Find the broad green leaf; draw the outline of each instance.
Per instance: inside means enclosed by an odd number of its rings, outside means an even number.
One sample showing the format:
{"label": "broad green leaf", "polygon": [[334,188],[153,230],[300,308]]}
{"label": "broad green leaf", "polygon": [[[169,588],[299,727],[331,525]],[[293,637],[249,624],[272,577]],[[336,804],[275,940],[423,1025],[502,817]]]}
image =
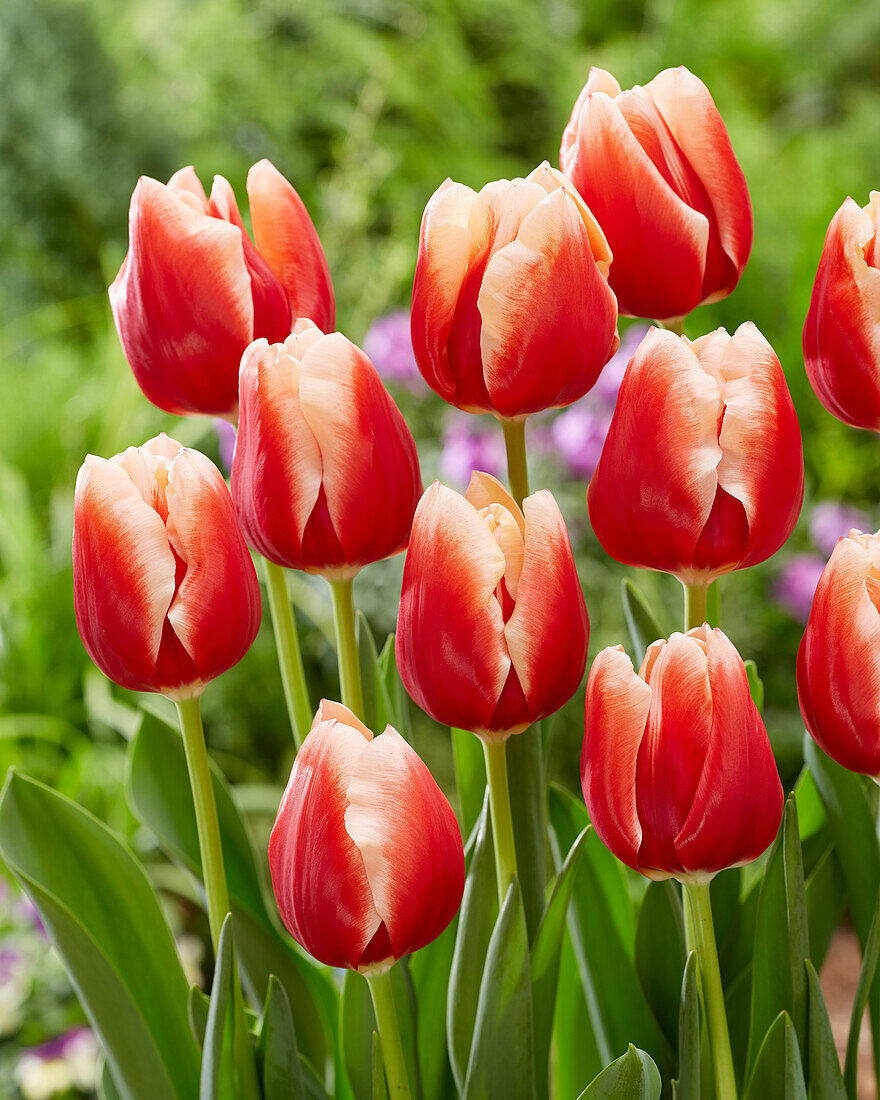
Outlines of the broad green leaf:
{"label": "broad green leaf", "polygon": [[359,609],[356,613],[356,631],[364,706],[363,719],[367,727],[375,733],[381,733],[391,721],[392,709],[384,678],[380,669],[377,650],[373,636],[366,619]]}
{"label": "broad green leaf", "polygon": [[474,1031],[482,975],[489,944],[498,913],[498,905],[494,858],[487,792],[475,833],[459,916],[448,990],[446,1028],[449,1058],[458,1091],[463,1092]]}
{"label": "broad green leaf", "polygon": [[519,882],[514,878],[509,887],[490,941],[482,977],[473,1038],[462,1100],[484,1100],[503,1096],[527,1099],[535,1097],[534,1039],[528,935]]}
{"label": "broad green leaf", "polygon": [[674,1086],[674,1100],[700,1100],[701,1061],[700,1005],[699,1001],[697,955],[691,950],[685,965],[682,980],[678,1029],[678,1074]]}
{"label": "broad green leaf", "polygon": [[403,736],[408,737],[410,726],[408,697],[404,688],[397,668],[395,646],[395,636],[392,632],[387,638],[379,657],[379,667],[391,707],[392,719],[391,723]]}
{"label": "broad green leaf", "polygon": [[483,804],[486,788],[486,777],[484,756],[480,739],[468,731],[450,728],[457,789],[459,800],[459,817],[464,837],[469,836],[474,829]]}
{"label": "broad green leaf", "polygon": [[764,701],[764,684],[758,672],[756,663],[753,659],[749,659],[744,662],[748,680],[750,693],[755,706],[759,712],[763,711]]}
{"label": "broad green leaf", "polygon": [[122,1100],[121,1094],[117,1088],[112,1076],[109,1064],[104,1056],[97,1074],[97,1082],[96,1091],[98,1100]]}
{"label": "broad green leaf", "polygon": [[32,900],[51,939],[62,958],[85,1011],[106,1052],[113,1079],[123,1100],[188,1100],[197,1094],[200,1055],[187,1020],[188,989],[172,936],[155,893],[140,864],[112,832],[66,797],[11,770],[0,798],[0,855]]}
{"label": "broad green leaf", "polygon": [[799,828],[802,844],[810,837],[819,831],[827,822],[827,817],[819,792],[812,774],[808,767],[803,767],[794,789],[798,813]]}
{"label": "broad green leaf", "polygon": [[867,1005],[872,986],[876,984],[877,967],[880,960],[880,895],[879,893],[863,956],[862,965],[852,1008],[846,1052],[844,1075],[847,1091],[852,1100],[857,1100],[858,1085],[857,1081],[859,1036],[862,1018]]}
{"label": "broad green leaf", "polygon": [[625,619],[632,646],[634,662],[637,666],[641,664],[648,645],[665,635],[643,595],[629,578],[622,578],[621,583],[621,597]]}
{"label": "broad green leaf", "polygon": [[388,1091],[383,1056],[378,1031],[373,1031],[372,1036],[371,1058],[372,1080],[371,1095],[373,1100],[388,1100]]}
{"label": "broad green leaf", "polygon": [[678,1025],[685,958],[684,924],[680,894],[675,884],[668,880],[649,884],[640,908],[636,932],[635,953],[636,972],[647,1002],[671,1047],[675,1048],[678,1042]]}
{"label": "broad green leaf", "polygon": [[563,936],[565,931],[569,904],[585,839],[589,830],[585,828],[575,840],[555,880],[531,950],[531,968],[534,1032],[534,1046],[536,1057],[535,1077],[538,1094],[543,1096],[547,1089],[548,1065]]}
{"label": "broad green leaf", "polygon": [[577,1100],[660,1100],[662,1084],[659,1070],[649,1055],[630,1044],[626,1053],[606,1067],[579,1096]]}
{"label": "broad green leaf", "polygon": [[808,1036],[806,1058],[810,1100],[846,1100],[846,1093],[835,1042],[817,972],[810,960],[805,960],[808,991]]}
{"label": "broad green leaf", "polygon": [[304,1100],[306,1094],[291,1008],[283,986],[273,974],[269,980],[269,986],[261,1023],[258,1051],[262,1078],[263,1100]]}
{"label": "broad green leaf", "polygon": [[[821,968],[831,943],[832,937],[842,918],[847,904],[846,888],[834,844],[829,842],[814,863],[806,878],[805,884],[810,945],[810,957],[816,967]],[[815,839],[820,840],[827,831],[823,829],[821,834],[816,834]]]}
{"label": "broad green leaf", "polygon": [[575,1097],[585,1081],[592,1080],[604,1066],[597,1049],[579,972],[569,934],[567,928],[563,940],[553,1035],[554,1046],[553,1077],[555,1094],[560,1097]]}
{"label": "broad green leaf", "polygon": [[788,1013],[783,1011],[774,1019],[763,1040],[743,1100],[808,1100],[796,1032]]}
{"label": "broad green leaf", "polygon": [[[262,1004],[267,996],[269,976],[274,973],[285,986],[294,1016],[297,1035],[302,1051],[319,1070],[333,1048],[338,1003],[336,992],[326,972],[304,957],[286,936],[279,932],[267,908],[252,845],[223,775],[211,762],[211,771],[229,891],[234,917],[234,933],[242,975],[254,1001]],[[182,740],[176,730],[151,714],[145,714],[139,731],[128,748],[126,796],[134,813],[157,837],[164,850],[196,876],[201,873],[198,835]]]}
{"label": "broad green leaf", "polygon": [[547,839],[546,794],[542,739],[544,723],[539,722],[521,733],[509,738],[507,742],[507,759],[510,799],[515,811],[513,815],[514,833],[519,879],[530,942],[534,939],[543,910],[545,886],[547,881],[545,851]]}
{"label": "broad green leaf", "polygon": [[231,916],[226,915],[219,939],[203,1049],[199,1093],[199,1100],[235,1100],[232,1031],[234,1026],[233,1017],[233,994],[232,990],[234,950],[232,943]]}
{"label": "broad green leaf", "polygon": [[210,1005],[210,998],[196,986],[191,986],[188,1001],[188,1016],[191,1030],[200,1048],[204,1046],[205,1036]]}
{"label": "broad green leaf", "polygon": [[409,972],[415,989],[417,1038],[416,1043],[424,1100],[444,1100],[453,1086],[447,1051],[445,1024],[447,1016],[447,996],[456,938],[457,921],[453,921],[438,938],[408,958]]}

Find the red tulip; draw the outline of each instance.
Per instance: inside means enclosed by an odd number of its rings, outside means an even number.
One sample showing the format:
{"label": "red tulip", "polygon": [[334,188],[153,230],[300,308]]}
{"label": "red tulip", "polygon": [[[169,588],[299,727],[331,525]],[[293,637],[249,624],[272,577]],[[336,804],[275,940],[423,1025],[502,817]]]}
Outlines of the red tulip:
{"label": "red tulip", "polygon": [[880,431],[880,192],[873,191],[867,206],[861,210],[852,198],[847,198],[832,220],[827,233],[803,333],[803,349],[808,378],[820,401],[833,416],[855,427]]}
{"label": "red tulip", "polygon": [[163,434],[139,447],[132,447],[108,460],[88,455],[76,483],[73,546],[75,612],[81,637],[90,656],[110,680],[133,690],[162,692],[177,699],[200,694],[206,683],[239,661],[251,645],[259,627],[261,604],[255,571],[235,517],[230,495],[220,472],[204,455],[184,447]]}
{"label": "red tulip", "polygon": [[560,166],[574,183],[605,232],[614,257],[609,279],[622,313],[662,320],[683,317],[701,303],[726,297],[736,285],[750,253],[752,241],[752,212],[746,181],[733,152],[725,126],[706,86],[684,67],[664,70],[647,84],[624,91],[610,73],[593,67],[561,139]]}
{"label": "red tulip", "polygon": [[756,327],[751,322],[741,325],[732,338],[723,328],[693,341],[659,329],[650,330],[627,367],[607,437],[588,492],[590,518],[599,541],[610,555],[623,563],[674,573],[685,583],[708,583],[721,574],[761,562],[777,551],[790,535],[799,514],[803,493],[803,453],[798,423],[778,358]]}
{"label": "red tulip", "polygon": [[809,732],[822,749],[845,768],[880,779],[880,532],[872,535],[853,530],[838,541],[820,579],[814,595],[807,626],[798,652],[797,677],[800,709]]}
{"label": "red tulip", "polygon": [[252,546],[274,563],[339,579],[352,576],[364,565],[399,552],[407,546],[413,514],[422,490],[416,446],[403,418],[366,355],[339,333],[325,335],[309,321],[300,320],[284,344],[255,341],[243,356],[240,374],[240,421],[232,472],[232,493],[243,529]]}
{"label": "red tulip", "polygon": [[433,195],[423,215],[411,313],[412,341],[418,365],[429,385],[445,400],[469,411],[489,411],[502,418],[517,418],[546,408],[566,406],[588,392],[618,345],[616,303],[606,281],[612,254],[595,219],[564,176],[545,163],[524,179],[491,183],[478,192],[448,179]]}
{"label": "red tulip", "polygon": [[473,731],[488,740],[501,740],[559,709],[577,689],[586,665],[589,622],[564,522],[551,492],[541,491],[525,499],[522,511],[495,478],[475,471],[465,497],[436,482],[427,490],[417,509],[405,565],[396,643],[397,661],[402,681],[415,702],[439,722]]}
{"label": "red tulip", "polygon": [[601,839],[621,861],[650,878],[704,881],[721,869],[752,861],[768,847],[780,826],[783,802],[782,789],[765,727],[750,695],[747,673],[737,650],[723,633],[706,625],[650,645],[638,675],[621,646],[602,650],[593,664],[587,686],[581,780],[590,819]]}
{"label": "red tulip", "polygon": [[323,700],[310,732],[297,755],[269,842],[269,859],[273,888],[283,922],[294,938],[316,959],[332,966],[375,972],[431,942],[446,928],[460,906],[464,880],[464,860],[461,836],[451,807],[419,756],[390,725],[377,738],[344,705]]}
{"label": "red tulip", "polygon": [[191,166],[176,173],[167,185],[142,176],[133,194],[129,220],[130,250],[109,292],[122,347],[143,392],[154,404],[170,412],[235,416],[238,369],[243,350],[258,336],[281,341],[290,332],[292,316],[311,316],[323,323],[332,323],[334,310],[332,288],[318,237],[296,192],[266,160],[253,168],[249,177],[252,222],[261,251],[255,248],[244,228],[231,187],[223,177],[216,176],[209,200]]}

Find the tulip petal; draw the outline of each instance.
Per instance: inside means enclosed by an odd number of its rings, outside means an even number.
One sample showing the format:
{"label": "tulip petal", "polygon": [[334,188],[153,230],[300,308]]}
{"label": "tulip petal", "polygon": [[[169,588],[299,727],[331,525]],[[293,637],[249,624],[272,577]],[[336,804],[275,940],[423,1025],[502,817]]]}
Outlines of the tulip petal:
{"label": "tulip petal", "polygon": [[292,936],[318,960],[332,966],[356,968],[366,948],[382,922],[376,910],[361,854],[345,827],[348,788],[359,759],[372,738],[343,718],[324,718],[320,709],[311,731],[297,755],[269,843],[269,862],[273,888],[283,922]]}
{"label": "tulip petal", "polygon": [[226,414],[236,406],[238,369],[241,353],[253,337],[254,307],[241,230],[230,223],[202,214],[181,197],[180,191],[143,176],[133,194],[130,212],[130,251],[110,289],[111,305],[122,345],[140,387],[153,403],[169,412]]}
{"label": "tulip petal", "polygon": [[636,807],[636,776],[637,760],[651,701],[651,689],[633,670],[632,662],[622,647],[604,649],[594,661],[587,685],[585,712],[585,734],[581,759],[581,780],[584,797],[591,821],[601,839],[620,859],[635,869],[639,868],[638,854],[642,839],[642,830]]}
{"label": "tulip petal", "polygon": [[587,611],[564,520],[550,491],[543,490],[524,500],[525,528],[524,559],[516,590],[516,605],[504,629],[508,650],[534,722],[557,710],[577,691],[586,666],[589,631]]}
{"label": "tulip petal", "polygon": [[395,959],[410,953],[435,939],[452,920],[461,902],[464,878],[464,862],[461,837],[453,811],[422,760],[390,725],[383,734],[373,739],[354,761],[347,791],[346,830],[361,853],[375,908],[387,928]]}
{"label": "tulip petal", "polygon": [[305,206],[296,191],[268,159],[264,159],[253,166],[248,173],[247,188],[256,247],[285,289],[293,318],[308,317],[323,331],[331,331],[335,326],[335,299],[329,270],[321,242]]}
{"label": "tulip petal", "polygon": [[202,184],[192,166],[187,166],[174,173],[168,182],[168,187],[177,190],[182,198],[200,212],[206,214],[208,213],[208,200]]}
{"label": "tulip petal", "polygon": [[491,719],[512,666],[504,636],[502,612],[494,592],[504,572],[506,559],[477,511],[461,495],[435,482],[425,493],[416,511],[405,566],[396,644],[398,665],[405,687],[415,702],[440,723],[478,731],[491,729]]}
{"label": "tulip petal", "polygon": [[485,382],[494,409],[502,415],[515,415],[568,404],[588,392],[619,343],[616,330],[617,312],[613,293],[597,267],[586,226],[575,202],[562,186],[544,197],[524,218],[513,241],[494,252],[486,267],[477,301],[482,322],[480,344]]}
{"label": "tulip petal", "polygon": [[[781,820],[783,804],[782,787],[765,727],[751,698],[745,667],[735,647],[719,629],[710,632],[706,656],[712,715],[705,727],[709,732],[701,778],[688,804],[691,808],[675,841],[675,850],[685,872],[711,872],[756,859],[774,840]],[[667,729],[668,715],[664,713],[664,733]]]}
{"label": "tulip petal", "polygon": [[175,589],[175,561],[162,520],[120,464],[89,455],[78,474],[75,496],[73,550],[75,611],[83,644],[96,664],[113,681],[134,690],[155,690],[154,674],[166,617]]}
{"label": "tulip petal", "polygon": [[465,494],[465,499],[470,502],[477,511],[489,507],[493,504],[501,504],[516,520],[522,533],[525,534],[525,519],[521,510],[512,496],[498,479],[492,475],[481,471],[472,471],[471,478]]}

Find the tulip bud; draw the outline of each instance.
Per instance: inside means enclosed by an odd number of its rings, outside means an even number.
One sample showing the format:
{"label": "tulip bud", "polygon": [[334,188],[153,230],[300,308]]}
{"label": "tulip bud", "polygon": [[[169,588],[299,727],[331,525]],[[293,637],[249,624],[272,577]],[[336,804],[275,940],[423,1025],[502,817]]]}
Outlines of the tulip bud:
{"label": "tulip bud", "polygon": [[622,646],[604,649],[593,663],[587,686],[581,780],[590,819],[601,839],[620,860],[649,878],[704,882],[721,869],[753,861],[769,846],[778,831],[783,807],[782,789],[764,724],[751,698],[745,665],[734,646],[720,630],[705,626],[651,644],[637,676]]}
{"label": "tulip bud", "polygon": [[440,723],[473,731],[487,740],[502,740],[559,709],[577,689],[586,665],[589,623],[565,525],[552,494],[545,490],[526,498],[522,511],[496,478],[475,471],[465,497],[436,482],[427,490],[417,509],[405,565],[396,644],[398,668],[405,687],[416,703]]}
{"label": "tulip bud", "polygon": [[608,434],[588,491],[589,513],[594,530],[604,549],[621,563],[675,573],[684,583],[708,583],[725,572],[759,563],[775,553],[791,534],[801,507],[804,479],[802,445],[796,416],[779,360],[752,322],[741,325],[732,337],[722,328],[693,341],[659,329],[650,330],[627,367]]}
{"label": "tulip bud", "polygon": [[872,535],[853,530],[838,541],[816,587],[807,625],[798,653],[797,668],[798,695],[802,716],[809,732],[823,750],[844,767],[880,780],[880,532]]}
{"label": "tulip bud", "polygon": [[412,343],[418,365],[428,384],[446,401],[470,412],[490,412],[501,418],[520,417],[546,408],[566,406],[587,393],[618,346],[616,301],[606,282],[611,256],[602,230],[569,181],[545,163],[524,179],[491,183],[478,192],[448,179],[433,195],[423,215],[411,313]]}
{"label": "tulip bud", "polygon": [[251,545],[275,564],[341,579],[352,576],[364,565],[402,551],[408,542],[413,514],[422,489],[416,446],[401,414],[366,355],[339,333],[325,335],[311,322],[301,319],[283,345],[256,340],[243,355],[239,381],[239,429],[231,476],[232,492],[241,525]]}
{"label": "tulip bud", "polygon": [[131,690],[162,692],[176,699],[200,694],[206,683],[238,662],[252,644],[260,624],[261,602],[255,571],[237,523],[228,489],[218,469],[203,455],[178,444],[163,434],[138,447],[132,447],[108,460],[89,455],[79,472],[75,491],[73,549],[75,613],[81,638],[91,658],[110,679]]}
{"label": "tulip bud", "polygon": [[872,191],[867,206],[861,209],[852,198],[847,198],[832,220],[827,232],[803,333],[803,350],[808,378],[819,400],[832,415],[855,427],[880,431],[880,230],[880,192]]}
{"label": "tulip bud", "polygon": [[645,86],[623,91],[611,73],[593,67],[561,139],[560,166],[571,179],[601,225],[615,258],[608,278],[622,313],[661,320],[684,317],[700,303],[724,298],[737,285],[752,245],[752,211],[745,178],[735,157],[723,121],[706,86],[683,66],[661,72]]}
{"label": "tulip bud", "polygon": [[236,410],[238,369],[243,351],[257,337],[282,341],[290,331],[292,316],[312,316],[325,323],[333,320],[333,294],[321,245],[297,193],[266,160],[253,167],[249,176],[253,225],[261,250],[256,249],[245,230],[232,189],[224,177],[216,176],[209,200],[191,166],[176,173],[166,186],[145,176],[140,179],[132,197],[129,222],[130,250],[110,290],[110,301],[122,345],[140,388],[155,405],[170,412],[233,416]]}
{"label": "tulip bud", "polygon": [[329,965],[374,973],[431,942],[446,928],[460,906],[464,881],[464,860],[461,836],[452,809],[419,756],[390,725],[377,738],[344,705],[323,700],[310,731],[297,755],[269,842],[269,861],[273,888],[282,919],[294,939],[318,960]]}

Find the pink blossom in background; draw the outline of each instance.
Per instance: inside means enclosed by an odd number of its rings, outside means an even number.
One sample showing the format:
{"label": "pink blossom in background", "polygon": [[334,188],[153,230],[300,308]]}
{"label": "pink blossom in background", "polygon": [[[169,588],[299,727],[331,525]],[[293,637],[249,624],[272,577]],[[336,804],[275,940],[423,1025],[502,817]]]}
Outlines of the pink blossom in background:
{"label": "pink blossom in background", "polygon": [[826,558],[830,555],[840,537],[848,534],[851,529],[855,528],[863,532],[873,531],[874,527],[870,517],[863,511],[845,503],[833,501],[825,501],[814,505],[809,522],[809,528],[811,539]]}
{"label": "pink blossom in background", "polygon": [[214,418],[213,423],[218,439],[220,465],[225,475],[229,475],[231,469],[236,439],[236,429],[230,421],[222,418]]}
{"label": "pink blossom in background", "polygon": [[446,482],[463,487],[467,485],[474,470],[490,473],[503,480],[506,476],[506,457],[503,436],[495,421],[488,422],[467,413],[452,413],[448,418],[444,429],[439,466],[440,477]]}
{"label": "pink blossom in background", "polygon": [[362,342],[363,349],[384,381],[396,383],[409,388],[420,389],[423,381],[417,366],[410,337],[410,316],[407,310],[399,310],[378,319],[369,328]]}
{"label": "pink blossom in background", "polygon": [[773,597],[792,617],[802,622],[807,621],[813,596],[817,585],[826,563],[824,558],[816,554],[799,554],[788,560],[780,571],[773,588]]}

